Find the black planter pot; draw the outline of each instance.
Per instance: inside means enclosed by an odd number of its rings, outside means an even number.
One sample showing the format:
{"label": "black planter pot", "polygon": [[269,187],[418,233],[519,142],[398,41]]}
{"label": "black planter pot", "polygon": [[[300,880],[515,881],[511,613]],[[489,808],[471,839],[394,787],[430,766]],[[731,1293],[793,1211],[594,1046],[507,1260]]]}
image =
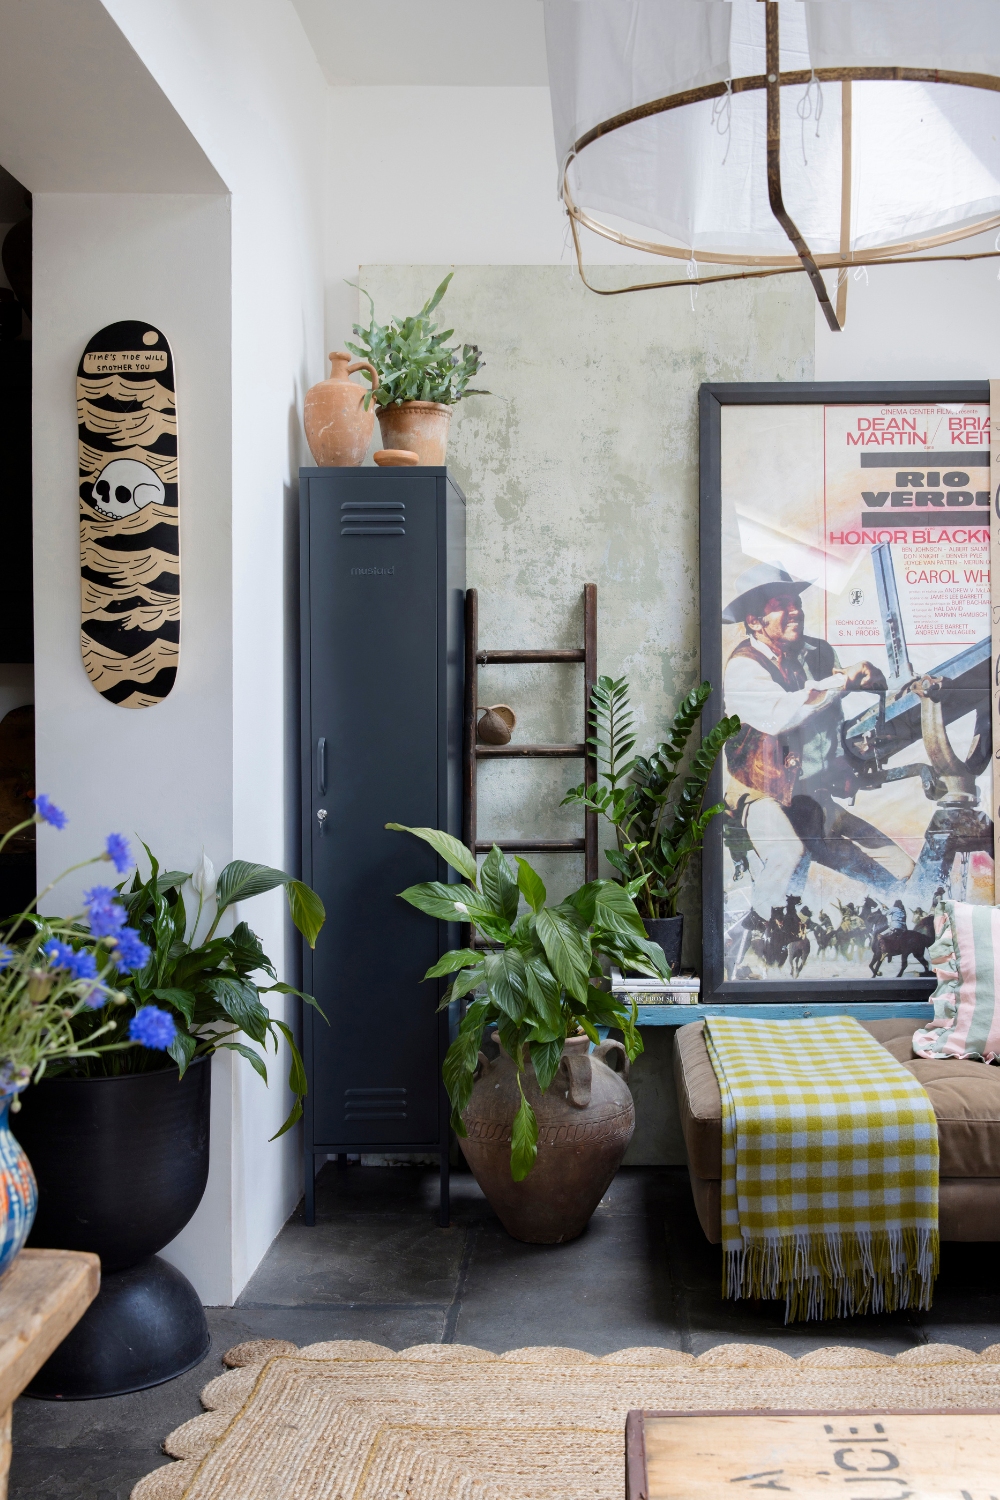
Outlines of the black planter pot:
{"label": "black planter pot", "polygon": [[657,919],[642,919],[648,938],[661,946],[672,974],[676,974],[680,966],[684,919],[682,914],[671,918]]}
{"label": "black planter pot", "polygon": [[27,1091],[12,1127],[31,1162],[38,1182],[39,1206],[29,1246],[95,1251],[102,1262],[102,1289],[75,1329],[40,1370],[25,1393],[55,1399],[83,1399],[121,1394],[159,1384],[189,1369],[207,1354],[211,1338],[197,1291],[181,1273],[154,1254],[188,1223],[204,1194],[209,1164],[211,1060],[203,1057],[192,1064],[179,1082],[177,1068],[112,1078],[45,1078]]}

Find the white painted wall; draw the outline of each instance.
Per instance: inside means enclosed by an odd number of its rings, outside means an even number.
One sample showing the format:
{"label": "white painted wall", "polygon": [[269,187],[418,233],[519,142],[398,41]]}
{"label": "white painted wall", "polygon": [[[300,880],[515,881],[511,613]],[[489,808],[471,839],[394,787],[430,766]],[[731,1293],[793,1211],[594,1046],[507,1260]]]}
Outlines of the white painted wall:
{"label": "white painted wall", "polygon": [[[871,269],[850,281],[846,327],[839,333],[832,333],[816,306],[816,380],[907,380],[995,378],[1000,368],[1000,258],[966,262],[933,262]],[[995,233],[988,233],[942,248],[939,253],[974,253],[995,250]]]}
{"label": "white painted wall", "polygon": [[[289,0],[251,0],[250,4],[78,0],[70,27],[54,24],[49,0],[17,8],[17,33],[2,65],[30,117],[0,104],[0,156],[35,195],[35,521],[38,784],[71,813],[67,831],[40,830],[39,863],[43,879],[98,847],[110,828],[143,835],[174,866],[188,866],[204,844],[218,867],[235,855],[296,871],[298,856],[297,468],[305,454],[299,418],[303,393],[322,373],[321,161],[325,136],[325,83]],[[81,349],[98,327],[124,317],[150,318],[171,340],[178,378],[181,479],[182,642],[178,683],[163,705],[139,712],[115,708],[93,692],[80,661],[74,376]],[[284,1048],[266,1090],[246,1064],[224,1053],[213,1066],[212,1160],[208,1190],[197,1216],[167,1252],[212,1304],[233,1301],[299,1197],[302,1170],[296,1133],[268,1145],[289,1107]],[[279,891],[237,914],[251,920],[283,977],[296,981],[298,942]],[[74,149],[96,98],[150,99],[107,148]],[[84,882],[73,879],[54,901],[68,910]],[[278,1002],[275,1012],[291,1020],[295,1002]],[[88,43],[87,24],[107,45]],[[47,114],[30,108],[44,97]]]}
{"label": "white painted wall", "polygon": [[[162,0],[154,7],[137,0],[105,0],[108,10],[231,190],[231,425],[219,424],[217,440],[228,449],[232,479],[230,558],[231,617],[218,649],[232,652],[232,729],[228,740],[201,739],[202,754],[223,757],[231,767],[232,854],[298,873],[299,846],[297,727],[298,715],[297,470],[308,457],[299,420],[304,392],[323,373],[321,217],[326,84],[290,0]],[[238,1294],[301,1194],[301,1152],[297,1132],[268,1144],[289,1109],[285,1047],[276,1062],[269,1061],[271,1084],[267,1091],[244,1062],[235,1064],[228,1163],[232,1238],[226,1284],[205,1297],[226,1304]],[[250,920],[281,975],[294,984],[300,947],[280,889],[238,913]],[[299,1002],[275,998],[271,1011],[292,1023]],[[175,804],[177,816],[192,826],[178,785]],[[202,636],[195,649],[212,650],[212,637]],[[182,487],[187,464],[182,452]]]}
{"label": "white painted wall", "polygon": [[[534,86],[332,87],[329,96],[329,157],[325,183],[328,350],[342,349],[357,315],[357,295],[344,282],[357,280],[358,265],[573,264],[574,255],[559,197],[548,88]],[[660,269],[665,277],[676,273],[676,263],[628,250],[585,231],[584,259],[591,265],[643,264]],[[640,295],[686,297],[685,291]]]}
{"label": "white painted wall", "polygon": [[[228,200],[220,196],[36,193],[34,198],[33,441],[34,487],[36,749],[36,784],[68,812],[71,822],[62,833],[43,825],[38,829],[38,874],[42,887],[69,865],[100,851],[109,830],[144,839],[168,868],[188,868],[204,843],[218,861],[229,859],[233,847],[232,744],[233,667],[231,637],[231,445],[218,437],[230,430],[230,220]],[[172,342],[180,396],[182,637],[179,676],[171,695],[155,708],[135,712],[110,705],[91,687],[81,660],[75,377],[81,350],[99,327],[126,317],[149,318]],[[230,1054],[214,1064],[211,1175],[203,1206],[170,1255],[211,1302],[228,1300],[233,1252],[230,1175],[233,1079]],[[44,903],[49,912],[78,910],[80,892],[93,881],[93,869],[68,878]]]}

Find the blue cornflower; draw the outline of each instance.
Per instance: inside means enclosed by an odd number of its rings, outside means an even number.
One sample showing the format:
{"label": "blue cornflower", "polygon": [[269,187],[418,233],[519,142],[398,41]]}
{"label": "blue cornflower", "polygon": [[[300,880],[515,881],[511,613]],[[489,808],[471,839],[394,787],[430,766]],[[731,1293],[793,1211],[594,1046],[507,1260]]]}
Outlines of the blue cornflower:
{"label": "blue cornflower", "polygon": [[176,1032],[175,1022],[169,1013],[152,1006],[146,1006],[136,1012],[129,1025],[129,1033],[130,1039],[152,1049],[166,1050],[173,1040]]}
{"label": "blue cornflower", "polygon": [[115,892],[107,887],[97,886],[84,894],[91,931],[95,937],[100,938],[117,934],[125,924],[127,914],[124,907],[115,901]]}
{"label": "blue cornflower", "polygon": [[48,956],[53,967],[67,969],[74,979],[96,979],[98,971],[94,955],[87,950],[75,951],[68,945],[54,939],[44,946],[44,951]]}
{"label": "blue cornflower", "polygon": [[62,829],[68,823],[68,817],[63,811],[53,804],[46,795],[40,794],[35,798],[36,820],[42,820],[49,823],[58,829]]}
{"label": "blue cornflower", "polygon": [[61,968],[72,969],[75,963],[76,955],[73,949],[68,945],[54,939],[45,944],[43,950],[49,958],[50,962],[54,968]]}
{"label": "blue cornflower", "polygon": [[113,957],[118,967],[133,970],[142,968],[150,959],[150,949],[143,943],[134,929],[126,926],[117,934]]}
{"label": "blue cornflower", "polygon": [[82,997],[88,1007],[92,1009],[97,1009],[103,1006],[107,998],[108,992],[105,987],[99,984],[93,984],[83,993]]}
{"label": "blue cornflower", "polygon": [[11,962],[14,956],[13,950],[8,946],[0,944],[0,971],[7,967]]}
{"label": "blue cornflower", "polygon": [[95,956],[90,951],[82,950],[73,954],[73,960],[70,966],[75,979],[96,980],[98,971]]}
{"label": "blue cornflower", "polygon": [[119,874],[123,874],[132,866],[133,862],[128,841],[123,834],[112,833],[107,838],[104,858],[114,863]]}

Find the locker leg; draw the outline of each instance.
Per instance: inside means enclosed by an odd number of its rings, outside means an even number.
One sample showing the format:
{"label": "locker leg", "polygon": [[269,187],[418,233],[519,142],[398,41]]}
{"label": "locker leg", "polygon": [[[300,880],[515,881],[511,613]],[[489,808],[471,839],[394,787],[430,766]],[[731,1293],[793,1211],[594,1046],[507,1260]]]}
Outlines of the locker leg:
{"label": "locker leg", "polygon": [[439,1211],[439,1223],[441,1227],[448,1227],[450,1222],[450,1173],[449,1146],[440,1152],[440,1188]]}
{"label": "locker leg", "polygon": [[305,1224],[309,1227],[315,1227],[315,1154],[308,1150],[305,1155]]}
{"label": "locker leg", "polygon": [[347,1152],[338,1152],[336,1155],[336,1162],[338,1170],[347,1169]]}

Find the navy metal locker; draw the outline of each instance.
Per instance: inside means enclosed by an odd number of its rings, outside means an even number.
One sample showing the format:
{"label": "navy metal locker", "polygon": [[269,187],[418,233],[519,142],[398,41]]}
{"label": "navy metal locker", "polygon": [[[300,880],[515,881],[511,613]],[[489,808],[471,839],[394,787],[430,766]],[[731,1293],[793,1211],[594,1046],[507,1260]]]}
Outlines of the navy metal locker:
{"label": "navy metal locker", "polygon": [[421,840],[384,829],[387,822],[442,828],[461,838],[461,777],[465,564],[465,499],[444,467],[400,469],[328,468],[300,469],[303,877],[323,899],[328,916],[314,952],[305,947],[304,989],[316,997],[330,1024],[304,1005],[306,1223],[313,1224],[316,1157],[349,1152],[436,1152],[441,1162],[441,1223],[448,1223],[448,1103],[439,1072],[448,1040],[448,1013],[435,1013],[445,982],[420,980],[444,950],[459,943],[459,929],[437,922],[398,899],[398,892],[418,881],[459,879]]}

